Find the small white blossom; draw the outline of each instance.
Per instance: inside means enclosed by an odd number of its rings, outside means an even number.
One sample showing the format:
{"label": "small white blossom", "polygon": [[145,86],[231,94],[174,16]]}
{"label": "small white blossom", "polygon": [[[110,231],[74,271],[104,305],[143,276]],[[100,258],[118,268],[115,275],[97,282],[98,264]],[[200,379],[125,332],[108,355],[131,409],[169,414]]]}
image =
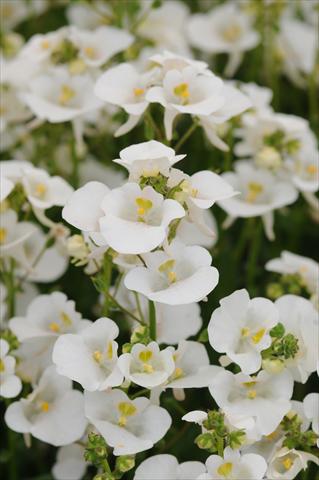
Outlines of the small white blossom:
{"label": "small white blossom", "polygon": [[135,472],[134,480],[148,480],[152,477],[152,480],[182,480],[187,478],[187,480],[197,480],[201,474],[205,472],[205,467],[201,462],[195,461],[188,461],[179,464],[177,460],[173,455],[165,454],[158,454],[150,457],[143,461],[137,468]]}
{"label": "small white blossom", "polygon": [[12,355],[8,355],[9,349],[9,344],[5,340],[1,338],[0,341],[0,396],[7,398],[12,398],[17,396],[20,392],[22,388],[22,384],[20,378],[15,375],[15,370],[16,360]]}

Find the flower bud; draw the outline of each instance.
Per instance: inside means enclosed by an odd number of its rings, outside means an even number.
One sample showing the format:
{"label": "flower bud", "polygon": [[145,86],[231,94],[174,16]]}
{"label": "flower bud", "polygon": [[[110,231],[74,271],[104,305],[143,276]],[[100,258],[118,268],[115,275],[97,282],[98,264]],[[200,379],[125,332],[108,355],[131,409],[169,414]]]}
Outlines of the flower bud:
{"label": "flower bud", "polygon": [[281,165],[282,161],[280,153],[273,147],[269,146],[265,146],[257,153],[255,161],[257,165],[264,168],[275,169],[279,168]]}
{"label": "flower bud", "polygon": [[67,249],[70,256],[76,259],[81,261],[86,260],[89,253],[89,250],[82,236],[77,234],[72,236],[67,240]]}
{"label": "flower bud", "polygon": [[215,445],[215,440],[212,434],[208,432],[206,433],[200,434],[195,440],[195,442],[199,448],[204,449],[210,449],[214,447]]}
{"label": "flower bud", "polygon": [[272,374],[279,374],[284,368],[284,362],[278,359],[264,359],[262,363],[262,367],[267,373]]}
{"label": "flower bud", "polygon": [[135,458],[134,456],[126,455],[125,456],[121,456],[117,458],[116,463],[116,470],[117,470],[122,473],[124,473],[134,468],[135,464]]}

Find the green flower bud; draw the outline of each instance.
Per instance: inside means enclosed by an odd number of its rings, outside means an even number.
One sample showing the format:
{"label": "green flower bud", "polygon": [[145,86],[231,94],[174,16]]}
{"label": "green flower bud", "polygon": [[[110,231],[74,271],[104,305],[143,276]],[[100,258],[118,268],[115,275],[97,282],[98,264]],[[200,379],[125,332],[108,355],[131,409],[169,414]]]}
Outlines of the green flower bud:
{"label": "green flower bud", "polygon": [[278,323],[277,325],[270,330],[270,336],[274,338],[279,338],[283,337],[284,333],[285,333],[285,329],[283,324],[282,323]]}
{"label": "green flower bud", "polygon": [[196,437],[195,442],[200,449],[207,449],[209,450],[215,447],[216,442],[213,434],[209,432],[201,434],[200,435]]}
{"label": "green flower bud", "polygon": [[124,473],[134,468],[135,464],[135,457],[130,455],[127,455],[123,456],[117,457],[116,462],[116,470],[122,473]]}
{"label": "green flower bud", "polygon": [[266,289],[267,295],[268,297],[274,300],[278,298],[284,294],[284,291],[282,287],[279,283],[272,283],[267,286],[267,291]]}

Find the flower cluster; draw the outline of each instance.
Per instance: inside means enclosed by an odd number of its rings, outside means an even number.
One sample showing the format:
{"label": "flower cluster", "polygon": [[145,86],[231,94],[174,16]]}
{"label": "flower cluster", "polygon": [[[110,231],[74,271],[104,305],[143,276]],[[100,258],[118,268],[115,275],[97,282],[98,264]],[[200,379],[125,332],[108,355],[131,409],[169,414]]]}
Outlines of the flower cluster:
{"label": "flower cluster", "polygon": [[[318,423],[319,397],[313,386],[319,371],[319,266],[313,257],[313,223],[318,223],[319,152],[315,130],[318,123],[317,98],[318,76],[315,11],[319,1],[286,2],[281,0],[193,2],[169,0],[92,1],[86,2],[3,0],[0,7],[4,21],[0,34],[1,95],[0,232],[0,392],[9,442],[0,461],[8,461],[8,480],[18,479],[17,451],[32,465],[34,475],[49,473],[56,480],[121,480],[213,480],[218,479],[293,480],[303,469],[310,480],[314,466],[318,466],[319,428]],[[42,471],[33,455],[47,455],[45,448],[57,447],[54,464]],[[309,96],[309,120],[305,120],[304,99]],[[43,450],[28,449],[36,438]]]}

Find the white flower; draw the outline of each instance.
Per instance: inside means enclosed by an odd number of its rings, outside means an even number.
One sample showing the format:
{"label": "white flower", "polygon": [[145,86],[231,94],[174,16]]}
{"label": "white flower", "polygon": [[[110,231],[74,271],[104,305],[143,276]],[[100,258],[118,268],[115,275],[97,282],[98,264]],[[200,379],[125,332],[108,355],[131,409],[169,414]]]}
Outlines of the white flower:
{"label": "white flower", "polygon": [[[283,63],[284,69],[287,75],[299,86],[306,86],[307,84],[304,79],[304,76],[310,75],[315,67],[317,42],[315,27],[299,20],[288,16],[284,16],[281,21],[279,33],[277,39],[277,46],[279,55]],[[299,39],[302,38],[302,46]]]}
{"label": "white flower", "polygon": [[171,417],[164,408],[154,405],[146,398],[142,397],[132,400],[122,391],[114,388],[113,390],[104,392],[85,392],[85,414],[89,420],[96,428],[104,438],[108,445],[114,448],[113,455],[131,455],[149,449],[165,435],[171,424]]}
{"label": "white flower", "polygon": [[278,311],[272,302],[268,299],[259,297],[250,299],[247,290],[241,289],[220,300],[220,307],[213,312],[208,328],[209,338],[210,343],[216,351],[226,354],[231,360],[239,365],[243,373],[250,374],[255,372],[260,369],[262,360],[261,351],[269,347],[271,343],[271,339],[269,332],[278,322],[279,315]]}
{"label": "white flower", "polygon": [[207,75],[212,75],[212,74],[207,63],[202,61],[196,60],[185,56],[179,55],[171,51],[165,50],[159,53],[156,53],[149,57],[149,61],[153,67],[155,63],[155,65],[160,68],[160,78],[162,79],[169,70],[183,70],[185,67],[190,66],[195,69],[199,73],[203,73]]}
{"label": "white flower", "polygon": [[[198,245],[206,248],[210,250],[218,241],[218,229],[216,220],[210,209],[204,210],[197,209],[196,214],[193,208],[192,211],[192,220],[189,216],[182,218],[176,230],[176,239],[181,241],[184,245]],[[201,224],[199,216],[201,215],[204,223],[204,225]]]}
{"label": "white flower", "polygon": [[[310,393],[304,398],[303,403],[304,413],[307,419],[311,421],[313,430],[318,436],[319,434],[319,394],[317,393]],[[317,442],[318,448],[319,446],[319,440],[318,438]]]}
{"label": "white flower", "polygon": [[63,209],[62,214],[63,219],[77,228],[85,232],[99,232],[99,219],[104,215],[101,207],[102,201],[110,190],[107,186],[100,182],[95,181],[91,181],[74,192],[69,199]]}
{"label": "white flower", "polygon": [[236,416],[251,417],[255,423],[259,432],[264,435],[268,435],[275,430],[286,413],[290,410],[291,406],[290,400],[293,390],[293,380],[289,372],[285,370],[280,374],[271,376],[264,371],[260,371],[257,376],[253,377],[239,373],[235,375],[229,371],[223,370],[214,377],[209,389],[211,394],[219,407],[224,411],[227,416]]}
{"label": "white flower", "polygon": [[155,140],[132,145],[120,151],[120,158],[114,160],[114,162],[126,168],[129,173],[129,181],[138,182],[141,177],[155,177],[161,174],[166,177],[169,177],[170,168],[177,162],[184,158],[186,155],[175,155],[175,151],[171,148]]}
{"label": "white flower", "polygon": [[239,87],[242,92],[247,95],[252,104],[252,108],[255,113],[260,114],[272,112],[271,102],[273,95],[273,91],[269,88],[255,84],[257,83],[250,82],[248,83],[240,83]]}
{"label": "white flower", "polygon": [[268,466],[266,478],[270,480],[293,480],[298,474],[301,470],[305,470],[307,467],[307,463],[311,461],[319,465],[318,458],[314,455],[305,452],[292,449],[289,450],[286,446],[276,451],[272,457]]}
{"label": "white flower", "polygon": [[64,206],[67,201],[73,192],[73,188],[62,178],[58,176],[50,176],[44,169],[29,167],[23,168],[23,178],[21,179],[27,198],[34,208],[40,209],[42,210],[50,208],[53,206]]}
{"label": "white flower", "polygon": [[224,451],[223,457],[216,455],[211,455],[206,461],[207,472],[199,476],[198,480],[238,479],[253,480],[259,480],[263,479],[268,465],[262,456],[255,454],[242,454],[238,451],[233,450],[229,447],[226,447]]}
{"label": "white flower", "polygon": [[224,200],[217,202],[227,213],[233,219],[240,217],[246,218],[261,216],[264,223],[266,234],[270,241],[274,239],[273,225],[274,221],[274,215],[272,211],[294,203],[297,200],[298,194],[296,190],[291,184],[286,181],[279,180],[274,174],[266,170],[256,168],[250,161],[238,161],[235,165],[235,172],[226,172],[222,176],[235,190],[240,192],[240,195]]}
{"label": "white flower", "polygon": [[173,455],[165,454],[150,456],[140,464],[135,471],[134,480],[183,480],[187,478],[187,480],[196,480],[200,474],[205,473],[205,467],[201,462],[195,461],[188,461],[179,464],[177,460]]}
{"label": "white flower", "polygon": [[286,275],[299,274],[302,280],[311,294],[318,294],[319,290],[319,276],[318,274],[319,264],[314,260],[285,250],[281,252],[280,257],[268,261],[265,266],[266,270]]}
{"label": "white flower", "polygon": [[5,421],[8,427],[17,432],[22,433],[29,433],[40,440],[55,446],[59,446],[66,445],[75,441],[82,437],[86,428],[87,422],[84,416],[84,401],[82,393],[72,389],[72,382],[68,379],[57,374],[54,367],[49,367],[43,374],[34,390],[29,396],[11,404],[7,409],[5,415]]}
{"label": "white flower", "polygon": [[[186,5],[178,1],[170,0],[169,2],[165,2],[158,8],[149,10],[145,19],[138,25],[137,33],[142,37],[153,42],[158,49],[162,48],[166,48],[178,53],[189,53],[185,31],[185,26],[189,13],[189,11]],[[149,8],[148,2],[145,2],[145,9]]]}
{"label": "white flower", "polygon": [[101,234],[109,245],[117,252],[127,254],[138,254],[148,252],[160,245],[165,239],[170,222],[175,219],[181,218],[186,214],[183,208],[177,201],[170,199],[165,199],[151,187],[147,186],[142,190],[138,184],[134,183],[128,183],[123,186],[113,190],[104,197],[101,207],[105,214],[99,220]]}
{"label": "white flower", "polygon": [[279,321],[285,326],[285,332],[293,334],[298,339],[298,351],[294,358],[289,359],[285,364],[290,371],[295,381],[305,383],[312,372],[316,370],[318,351],[319,325],[318,322],[318,313],[310,301],[304,298],[293,295],[285,295],[276,300],[275,304],[280,314]]}
{"label": "white flower", "polygon": [[66,15],[68,20],[71,25],[75,25],[80,28],[85,29],[92,30],[101,25],[102,25],[105,20],[111,13],[109,5],[105,4],[103,0],[94,0],[91,5],[84,4],[80,3],[72,4],[67,5],[67,10]]}
{"label": "white flower", "polygon": [[15,317],[10,320],[9,325],[11,329],[21,342],[27,339],[42,337],[55,341],[59,335],[66,333],[78,332],[85,328],[89,322],[81,318],[81,314],[76,311],[74,301],[67,299],[66,295],[60,292],[55,292],[48,294],[40,295],[31,302],[24,317]]}
{"label": "white flower", "polygon": [[100,67],[108,61],[115,55],[122,51],[127,49],[134,41],[134,37],[126,31],[112,26],[103,25],[98,27],[94,31],[84,30],[80,30],[73,26],[72,28],[70,37],[79,50],[79,56],[89,67],[94,68]]}
{"label": "white flower", "polygon": [[1,338],[0,341],[0,396],[7,398],[12,398],[17,396],[20,392],[22,388],[22,384],[20,378],[15,375],[15,368],[16,360],[12,355],[8,355],[9,349],[9,344],[5,340]]}
{"label": "white flower", "polygon": [[181,114],[202,115],[207,116],[219,110],[225,103],[225,97],[222,95],[223,81],[218,77],[213,74],[210,75],[200,74],[193,67],[189,66],[181,70],[169,70],[164,77],[162,86],[154,86],[146,93],[146,99],[150,102],[160,103],[165,108],[164,119],[165,130],[167,139],[171,141],[173,130],[173,122],[177,115]]}
{"label": "white flower", "polygon": [[113,340],[118,336],[119,330],[116,324],[111,320],[107,318],[100,318],[80,332],[76,334],[66,334],[59,337],[54,346],[52,357],[53,362],[57,367],[58,373],[80,383],[84,389],[91,391],[100,390],[104,390],[111,386],[118,386],[122,384],[123,377],[117,366],[117,352],[118,344]]}
{"label": "white flower", "polygon": [[175,369],[164,388],[182,389],[185,388],[200,388],[207,387],[212,381],[214,377],[220,371],[221,367],[210,365],[209,358],[205,346],[199,342],[193,341],[180,341],[178,347],[173,356],[175,364]]}
{"label": "white flower", "polygon": [[214,8],[207,14],[196,14],[191,17],[188,26],[188,34],[190,41],[193,46],[206,52],[215,54],[222,53],[228,53],[230,56],[228,64],[226,68],[226,74],[232,76],[241,62],[243,52],[255,48],[259,42],[259,35],[252,27],[252,20],[245,12],[241,10],[237,3],[229,2]]}
{"label": "white flower", "polygon": [[44,73],[33,79],[29,86],[29,91],[21,92],[20,97],[38,118],[44,120],[54,123],[69,121],[73,120],[85,114],[100,108],[102,104],[95,96],[93,92],[93,81],[89,76],[83,75],[72,76],[63,69],[54,68],[50,73]]}
{"label": "white flower", "polygon": [[142,344],[135,344],[130,353],[125,353],[120,356],[118,361],[118,365],[125,378],[128,379],[138,385],[151,389],[165,383],[173,372],[175,367],[173,356],[173,350],[170,346],[160,352],[159,345],[155,342],[151,342],[146,346]]}
{"label": "white flower", "polygon": [[172,188],[178,185],[180,190],[175,193],[174,198],[181,203],[185,202],[191,211],[190,212],[192,218],[196,217],[197,211],[193,216],[191,210],[195,207],[202,209],[207,209],[214,205],[215,202],[233,197],[237,193],[230,184],[225,181],[221,176],[208,170],[199,171],[190,176],[184,173],[180,170],[173,168],[171,172],[168,183],[168,185]]}
{"label": "white flower", "polygon": [[16,275],[20,277],[26,277],[26,280],[40,283],[53,282],[62,276],[65,272],[68,266],[68,258],[60,252],[57,243],[50,247],[45,249],[44,253],[41,253],[46,244],[49,239],[37,225],[31,224],[34,229],[33,233],[22,243],[20,250],[20,257],[17,258],[18,262],[16,271]]}
{"label": "white flower", "polygon": [[200,301],[214,289],[218,282],[219,276],[217,269],[211,266],[211,257],[207,250],[201,247],[195,246],[184,246],[178,242],[174,241],[169,245],[169,253],[162,251],[152,252],[143,256],[147,267],[138,267],[133,269],[128,272],[125,278],[124,283],[127,288],[141,293],[154,302],[164,303],[170,305],[182,305]]}
{"label": "white flower", "polygon": [[23,167],[32,167],[32,165],[28,162],[12,160],[6,161],[1,161],[0,168],[0,183],[1,188],[0,191],[0,201],[2,202],[12,191],[17,183],[21,181],[23,174]]}
{"label": "white flower", "polygon": [[319,187],[319,151],[310,139],[309,143],[306,139],[302,144],[300,148],[294,155],[287,159],[284,165],[290,175],[292,181],[298,190],[302,192],[316,192]]}
{"label": "white flower", "polygon": [[95,85],[94,90],[95,95],[100,99],[111,104],[122,107],[129,115],[128,121],[116,131],[115,136],[119,136],[126,133],[136,126],[140,118],[147,108],[149,103],[145,98],[145,94],[148,88],[151,78],[150,73],[140,74],[133,65],[127,63],[123,63],[109,69],[99,77]]}
{"label": "white flower", "polygon": [[85,449],[82,445],[74,443],[74,444],[67,445],[59,448],[57,454],[55,463],[52,469],[52,475],[55,480],[81,480],[85,473],[87,466],[84,456]]}
{"label": "white flower", "polygon": [[[0,88],[0,129],[1,135],[8,129],[18,123],[23,122],[29,119],[33,115],[30,111],[19,99],[17,90],[7,84],[4,87],[1,83]],[[6,69],[6,65],[2,66],[0,62],[0,68]]]}
{"label": "white flower", "polygon": [[29,222],[18,222],[17,213],[13,210],[9,209],[2,213],[0,212],[1,225],[0,230],[0,251],[2,257],[12,257],[23,263],[24,259],[23,250],[23,244],[28,238],[32,236],[35,231],[35,225]]}
{"label": "white flower", "polygon": [[230,119],[241,114],[248,109],[253,106],[253,105],[249,97],[238,89],[230,82],[224,82],[223,87],[220,93],[225,98],[224,104],[216,111],[210,115],[206,116],[201,116],[199,119],[199,123],[203,128],[210,142],[218,148],[224,151],[228,151],[229,149],[228,145],[219,137],[219,130]]}

